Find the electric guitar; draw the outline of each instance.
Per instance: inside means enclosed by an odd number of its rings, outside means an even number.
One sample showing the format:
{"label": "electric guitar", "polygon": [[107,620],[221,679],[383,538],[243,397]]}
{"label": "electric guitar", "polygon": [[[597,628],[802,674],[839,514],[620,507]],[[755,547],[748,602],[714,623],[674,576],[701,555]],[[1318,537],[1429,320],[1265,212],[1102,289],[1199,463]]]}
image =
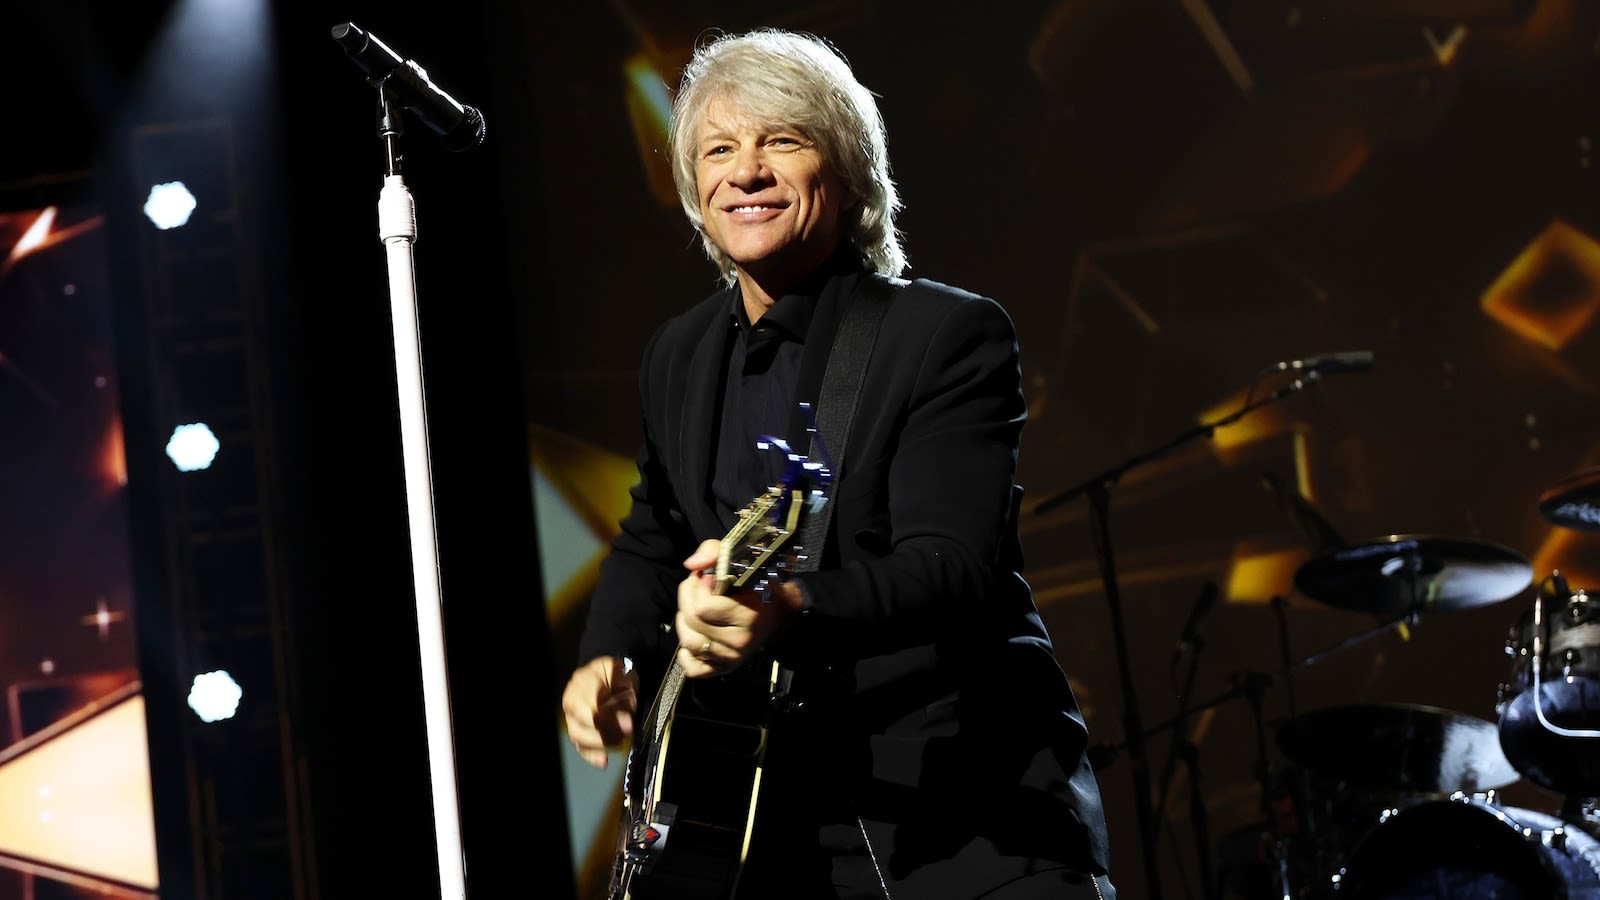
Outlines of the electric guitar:
{"label": "electric guitar", "polygon": [[[649,900],[653,897],[729,900],[736,895],[754,824],[771,715],[787,696],[791,672],[759,655],[725,676],[687,680],[675,652],[648,714],[639,720],[623,781],[623,809],[608,900]],[[829,470],[789,452],[790,467],[784,479],[750,501],[724,539],[714,575],[714,590],[760,589],[792,566],[800,551],[797,532],[825,504]],[[762,443],[788,451],[781,442],[768,438]]]}

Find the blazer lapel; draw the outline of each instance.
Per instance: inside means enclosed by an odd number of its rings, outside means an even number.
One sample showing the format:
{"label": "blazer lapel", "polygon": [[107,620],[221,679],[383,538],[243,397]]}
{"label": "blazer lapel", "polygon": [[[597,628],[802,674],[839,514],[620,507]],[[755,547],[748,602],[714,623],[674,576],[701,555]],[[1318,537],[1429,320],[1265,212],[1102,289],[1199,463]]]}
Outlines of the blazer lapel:
{"label": "blazer lapel", "polygon": [[[682,451],[679,476],[682,491],[678,499],[696,534],[702,536],[721,536],[725,530],[711,502],[710,478],[717,435],[714,416],[721,403],[722,379],[727,357],[727,341],[732,338],[732,329],[723,315],[714,316],[691,358],[687,371],[677,445]],[[724,291],[723,295],[731,305],[732,298]]]}

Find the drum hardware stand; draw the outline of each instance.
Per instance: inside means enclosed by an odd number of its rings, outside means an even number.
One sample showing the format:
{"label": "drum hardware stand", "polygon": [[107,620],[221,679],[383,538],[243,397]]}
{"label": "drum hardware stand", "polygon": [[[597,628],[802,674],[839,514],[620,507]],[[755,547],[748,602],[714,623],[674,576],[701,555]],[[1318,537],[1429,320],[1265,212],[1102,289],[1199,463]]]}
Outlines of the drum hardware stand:
{"label": "drum hardware stand", "polygon": [[1560,820],[1575,825],[1600,840],[1600,798],[1569,795],[1564,797],[1559,814]]}
{"label": "drum hardware stand", "polygon": [[1287,605],[1285,597],[1281,595],[1275,595],[1270,602],[1277,624],[1282,666],[1282,674],[1285,682],[1288,715],[1292,717],[1297,714],[1295,693],[1293,681],[1293,667],[1286,611]]}
{"label": "drum hardware stand", "polygon": [[[1033,509],[1036,515],[1083,496],[1089,499],[1091,535],[1111,621],[1123,704],[1125,741],[1129,749],[1148,900],[1163,900],[1153,846],[1157,829],[1144,727],[1139,711],[1109,527],[1110,491],[1129,470],[1163,457],[1193,439],[1210,439],[1218,428],[1233,424],[1250,412],[1298,392],[1321,380],[1323,372],[1356,371],[1363,366],[1325,367],[1321,361],[1299,360],[1268,366],[1259,373],[1240,409],[1216,420],[1187,429],[1165,443],[1133,457],[1053,497],[1046,498]],[[1254,398],[1254,384],[1269,375],[1289,371],[1297,373],[1292,381],[1262,397]]]}
{"label": "drum hardware stand", "polygon": [[1242,691],[1249,701],[1257,738],[1257,754],[1256,775],[1262,791],[1262,805],[1272,837],[1273,858],[1278,876],[1281,898],[1291,898],[1293,894],[1289,871],[1288,841],[1283,824],[1281,812],[1273,799],[1272,768],[1269,761],[1270,753],[1263,710],[1264,689],[1272,680],[1270,676],[1248,675],[1237,676],[1236,689]]}
{"label": "drum hardware stand", "polygon": [[1381,623],[1370,629],[1347,638],[1315,654],[1300,661],[1295,668],[1312,665],[1342,650],[1388,631],[1400,629],[1408,629],[1420,623],[1421,619],[1420,613],[1413,609],[1395,618]]}
{"label": "drum hardware stand", "polygon": [[[1281,814],[1272,800],[1272,774],[1262,709],[1261,688],[1272,679],[1263,680],[1259,676],[1246,680],[1245,685],[1255,719],[1258,739],[1258,776],[1262,789],[1268,824],[1272,831],[1274,854],[1283,898],[1292,897],[1288,849],[1293,839],[1285,834]],[[1286,623],[1282,615],[1284,597],[1273,597],[1273,605],[1279,612],[1280,640],[1285,663],[1282,674],[1289,689],[1290,716],[1294,716],[1293,707],[1292,674],[1294,669],[1310,666],[1338,652],[1394,629],[1416,625],[1421,616],[1414,610],[1336,643],[1291,665]]]}
{"label": "drum hardware stand", "polygon": [[1190,793],[1190,815],[1194,825],[1194,837],[1201,880],[1202,896],[1206,900],[1220,900],[1220,875],[1210,863],[1211,843],[1209,833],[1209,824],[1198,761],[1198,749],[1192,741],[1185,740],[1182,745],[1184,762],[1189,771],[1191,784]]}
{"label": "drum hardware stand", "polygon": [[[1288,685],[1295,669],[1311,666],[1336,653],[1395,628],[1420,623],[1420,613],[1411,611],[1293,662],[1284,625],[1280,614],[1280,638],[1285,664],[1280,672],[1236,672],[1231,675],[1232,687],[1192,706],[1187,702],[1194,674],[1192,661],[1189,680],[1180,696],[1179,713],[1149,728],[1144,737],[1153,737],[1168,729],[1173,729],[1173,748],[1161,790],[1162,804],[1156,808],[1164,813],[1167,790],[1178,756],[1191,766],[1191,778],[1199,780],[1193,764],[1194,745],[1182,738],[1182,731],[1189,716],[1241,697],[1248,699],[1255,717],[1258,742],[1257,777],[1262,789],[1268,823],[1273,839],[1274,859],[1285,894],[1289,896],[1287,841],[1277,809],[1272,804],[1272,773],[1262,705],[1265,690],[1277,683],[1280,675]],[[1203,811],[1191,813],[1196,822],[1205,897],[1212,898],[1216,884],[1206,866],[1208,840],[1202,833],[1206,822]],[[1119,745],[1101,745],[1089,750],[1097,769],[1110,764],[1123,746],[1130,746],[1132,741]],[[1286,604],[1283,597],[1274,597],[1273,605],[1280,608]],[[1152,837],[1159,832],[1159,819],[1153,826]],[[1203,642],[1195,638],[1196,648],[1203,646]]]}
{"label": "drum hardware stand", "polygon": [[[1171,743],[1156,805],[1157,814],[1152,824],[1152,840],[1156,839],[1166,812],[1170,787],[1181,757],[1190,776],[1190,801],[1201,886],[1201,896],[1207,900],[1216,900],[1216,883],[1210,863],[1210,840],[1198,765],[1198,748],[1186,735],[1189,706],[1200,658],[1206,645],[1192,621],[1184,643],[1190,650],[1187,670],[1183,684],[1178,693],[1178,714],[1173,718]],[[1197,619],[1215,598],[1217,587],[1214,582],[1208,582],[1198,602],[1192,620]]]}
{"label": "drum hardware stand", "polygon": [[[1245,695],[1251,687],[1249,681],[1260,681],[1263,687],[1271,687],[1281,675],[1287,680],[1293,670],[1313,665],[1342,650],[1400,626],[1418,624],[1421,618],[1417,612],[1409,612],[1402,616],[1343,640],[1310,656],[1286,665],[1281,672],[1243,672],[1232,675],[1234,686],[1188,708],[1187,713],[1164,720],[1150,727],[1144,734],[1146,738],[1155,736],[1181,723],[1187,715],[1206,710]],[[1102,744],[1090,749],[1090,756],[1107,766],[1129,742],[1125,741],[1121,744]]]}

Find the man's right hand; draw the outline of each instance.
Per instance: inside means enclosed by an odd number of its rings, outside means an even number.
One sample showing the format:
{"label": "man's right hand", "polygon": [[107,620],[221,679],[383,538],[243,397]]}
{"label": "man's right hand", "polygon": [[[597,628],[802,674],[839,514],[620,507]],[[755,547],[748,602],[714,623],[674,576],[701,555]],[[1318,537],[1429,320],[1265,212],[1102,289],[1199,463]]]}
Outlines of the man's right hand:
{"label": "man's right hand", "polygon": [[594,767],[604,769],[608,763],[608,748],[618,746],[633,732],[633,716],[637,708],[638,676],[622,657],[603,656],[592,660],[576,669],[564,689],[562,703],[568,736],[580,757]]}

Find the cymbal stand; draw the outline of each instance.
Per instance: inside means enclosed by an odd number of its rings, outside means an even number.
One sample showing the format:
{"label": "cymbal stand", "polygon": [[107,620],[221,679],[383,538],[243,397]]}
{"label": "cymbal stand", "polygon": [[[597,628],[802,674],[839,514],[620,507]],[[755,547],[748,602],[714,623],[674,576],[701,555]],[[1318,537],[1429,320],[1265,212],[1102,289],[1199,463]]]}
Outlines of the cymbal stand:
{"label": "cymbal stand", "polygon": [[[1274,797],[1274,781],[1266,735],[1262,704],[1262,691],[1272,680],[1246,676],[1239,684],[1246,692],[1250,700],[1258,741],[1257,776],[1262,790],[1263,808],[1273,839],[1272,845],[1282,897],[1287,898],[1292,895],[1289,868],[1289,845],[1293,838],[1285,832],[1281,813]],[[1280,674],[1284,680],[1288,697],[1287,705],[1291,717],[1295,711],[1295,699],[1293,685],[1293,670],[1297,667],[1292,658],[1288,634],[1285,597],[1276,594],[1270,602],[1277,625],[1282,667]],[[1302,661],[1301,665],[1312,665],[1318,657]]]}
{"label": "cymbal stand", "polygon": [[1286,600],[1281,594],[1272,597],[1271,604],[1277,624],[1283,675],[1286,689],[1288,714],[1292,716],[1296,714],[1296,700],[1293,679],[1293,666],[1288,630],[1286,611]]}
{"label": "cymbal stand", "polygon": [[1169,790],[1180,758],[1186,763],[1190,779],[1191,817],[1193,821],[1202,896],[1208,900],[1215,900],[1214,881],[1209,863],[1210,845],[1203,796],[1199,782],[1198,749],[1185,733],[1190,712],[1189,704],[1204,643],[1197,635],[1191,642],[1192,646],[1184,683],[1178,694],[1178,713],[1173,719],[1171,741],[1156,808],[1157,812],[1152,828],[1158,833],[1167,808]]}
{"label": "cymbal stand", "polygon": [[1415,610],[1408,610],[1400,616],[1382,623],[1364,632],[1359,633],[1336,643],[1302,660],[1293,667],[1297,668],[1312,665],[1333,654],[1383,633],[1395,629],[1412,627],[1420,622],[1420,614]]}
{"label": "cymbal stand", "polygon": [[[1421,620],[1416,612],[1408,612],[1403,616],[1341,641],[1310,656],[1286,665],[1281,673],[1236,673],[1234,686],[1189,707],[1187,713],[1181,716],[1177,715],[1149,727],[1143,737],[1150,738],[1179,725],[1187,715],[1209,709],[1245,695],[1249,687],[1244,679],[1253,678],[1264,680],[1265,686],[1272,686],[1279,674],[1288,675],[1294,670],[1314,664],[1335,653],[1402,625],[1414,625]],[[1121,743],[1097,745],[1090,750],[1091,758],[1107,765],[1131,742],[1126,739]]]}
{"label": "cymbal stand", "polygon": [[[1261,687],[1270,682],[1270,678],[1246,676],[1245,685],[1255,718],[1258,740],[1258,777],[1262,787],[1265,810],[1269,826],[1272,830],[1274,854],[1284,898],[1291,897],[1288,848],[1292,838],[1284,832],[1281,814],[1273,799],[1273,781],[1262,711]],[[1339,642],[1296,663],[1290,662],[1286,624],[1282,616],[1283,597],[1274,597],[1273,604],[1279,611],[1280,639],[1285,665],[1282,673],[1287,683],[1295,668],[1313,665],[1333,654],[1395,628],[1415,624],[1420,618],[1415,610]],[[1293,716],[1293,693],[1290,681],[1290,711]]]}
{"label": "cymbal stand", "polygon": [[1211,844],[1205,798],[1202,790],[1198,759],[1198,749],[1194,743],[1186,740],[1183,744],[1184,761],[1189,770],[1191,783],[1190,794],[1190,815],[1194,825],[1194,837],[1197,850],[1198,865],[1201,877],[1202,897],[1206,900],[1219,900],[1220,877],[1210,864]]}
{"label": "cymbal stand", "polygon": [[[1231,687],[1197,704],[1188,703],[1196,665],[1192,658],[1190,673],[1180,697],[1178,714],[1147,729],[1137,737],[1148,739],[1168,729],[1173,729],[1172,750],[1162,784],[1160,805],[1154,808],[1164,814],[1167,792],[1177,757],[1182,756],[1191,767],[1191,776],[1196,782],[1194,789],[1198,791],[1198,774],[1194,767],[1193,744],[1183,739],[1183,731],[1189,716],[1241,697],[1248,699],[1254,712],[1258,741],[1257,776],[1262,788],[1280,879],[1289,897],[1287,842],[1277,808],[1272,805],[1272,770],[1262,710],[1262,700],[1265,689],[1272,686],[1281,674],[1287,680],[1295,669],[1313,665],[1336,653],[1403,625],[1415,625],[1421,620],[1417,611],[1409,611],[1403,615],[1345,639],[1298,661],[1290,659],[1286,630],[1280,632],[1285,663],[1280,673],[1233,673]],[[1205,834],[1203,806],[1196,794],[1191,814],[1196,823],[1205,897],[1212,897],[1211,891],[1218,887],[1204,861],[1207,857],[1209,841]],[[1132,748],[1138,741],[1131,733],[1122,743],[1090,747],[1090,756],[1097,769],[1109,764],[1122,748]],[[1159,830],[1160,820],[1158,816],[1148,833],[1153,839]],[[1150,844],[1146,844],[1146,856],[1151,857]],[[1204,643],[1196,638],[1195,647],[1202,647]],[[1281,598],[1275,598],[1274,603],[1281,606]]]}
{"label": "cymbal stand", "polygon": [[[1252,411],[1294,394],[1320,380],[1317,371],[1308,371],[1260,399],[1248,400],[1236,411],[1213,421],[1185,430],[1167,442],[1132,458],[1038,504],[1033,511],[1040,514],[1079,497],[1088,497],[1091,509],[1090,523],[1097,563],[1109,608],[1123,702],[1124,731],[1129,749],[1148,900],[1162,900],[1159,873],[1154,853],[1156,811],[1152,799],[1148,753],[1144,741],[1144,726],[1139,712],[1109,526],[1109,492],[1129,470],[1161,458],[1194,439],[1212,437],[1216,429],[1234,423]],[[1285,363],[1263,369],[1263,374],[1285,370]]]}
{"label": "cymbal stand", "polygon": [[1256,733],[1258,755],[1256,773],[1262,792],[1262,804],[1273,839],[1272,845],[1282,898],[1291,898],[1293,894],[1289,871],[1288,838],[1283,827],[1282,816],[1274,797],[1272,771],[1263,707],[1264,689],[1271,679],[1258,675],[1244,675],[1239,684],[1249,701]]}

